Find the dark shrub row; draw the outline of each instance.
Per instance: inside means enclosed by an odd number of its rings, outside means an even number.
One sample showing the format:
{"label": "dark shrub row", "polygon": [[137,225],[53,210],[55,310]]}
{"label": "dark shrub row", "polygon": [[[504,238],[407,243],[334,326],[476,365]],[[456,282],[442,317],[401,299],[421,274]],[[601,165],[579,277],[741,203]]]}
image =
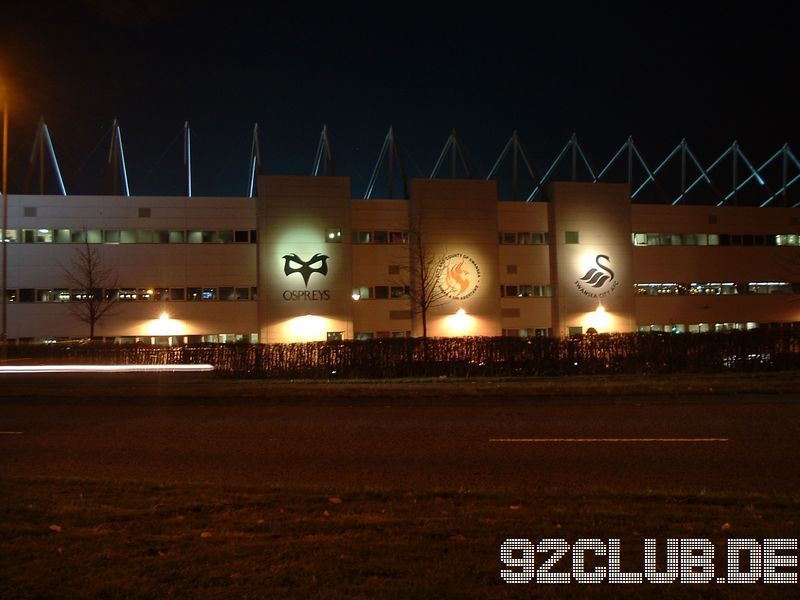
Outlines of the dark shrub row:
{"label": "dark shrub row", "polygon": [[222,375],[287,379],[308,378],[361,378],[511,376],[554,376],[574,374],[652,373],[787,370],[800,368],[800,330],[755,329],[750,331],[681,335],[646,333],[586,335],[572,338],[442,338],[436,339],[404,338],[380,340],[256,345],[207,345],[171,347],[69,343],[50,345],[23,345],[6,347],[7,358],[15,360],[33,359],[37,362],[121,364],[213,364]]}

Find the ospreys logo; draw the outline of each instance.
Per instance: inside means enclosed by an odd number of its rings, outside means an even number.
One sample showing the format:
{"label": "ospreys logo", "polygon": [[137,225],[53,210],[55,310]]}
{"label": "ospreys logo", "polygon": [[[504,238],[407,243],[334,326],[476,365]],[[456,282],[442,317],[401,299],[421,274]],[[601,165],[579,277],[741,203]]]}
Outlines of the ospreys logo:
{"label": "ospreys logo", "polygon": [[[589,268],[583,276],[575,281],[575,286],[583,295],[591,297],[605,297],[612,293],[618,286],[619,282],[615,280],[615,272],[610,268],[611,258],[607,255],[598,254],[595,258],[595,263],[596,267]],[[608,289],[602,289],[609,285]],[[601,259],[606,263],[602,264]]]}
{"label": "ospreys logo", "polygon": [[282,256],[285,261],[284,268],[285,275],[288,276],[294,273],[300,273],[307,289],[310,277],[314,273],[319,273],[325,277],[328,272],[328,268],[327,261],[329,256],[323,254],[317,253],[308,261],[304,261],[295,253]]}

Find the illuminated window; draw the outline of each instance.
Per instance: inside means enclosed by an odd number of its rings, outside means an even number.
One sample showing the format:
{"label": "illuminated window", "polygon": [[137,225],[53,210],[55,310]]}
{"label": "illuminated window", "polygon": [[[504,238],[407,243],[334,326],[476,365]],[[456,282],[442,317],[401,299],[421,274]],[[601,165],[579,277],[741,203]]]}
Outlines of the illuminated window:
{"label": "illuminated window", "polygon": [[366,244],[371,243],[371,232],[367,231],[352,231],[352,242],[355,244]]}
{"label": "illuminated window", "polygon": [[788,294],[797,293],[797,291],[800,286],[787,282],[749,282],[747,285],[747,292],[753,294]]}
{"label": "illuminated window", "polygon": [[568,335],[571,336],[581,335],[583,332],[583,328],[580,326],[570,326],[572,327],[568,327]]}
{"label": "illuminated window", "polygon": [[501,297],[552,297],[552,289],[550,285],[523,284],[517,285],[501,285]]}
{"label": "illuminated window", "polygon": [[187,243],[203,243],[203,232],[200,230],[189,230],[187,233]]}
{"label": "illuminated window", "polygon": [[579,244],[579,231],[565,231],[565,244]]}
{"label": "illuminated window", "polygon": [[171,230],[169,233],[169,243],[185,243],[185,232],[182,230]]}
{"label": "illuminated window", "polygon": [[516,244],[517,238],[517,234],[514,232],[500,232],[500,244]]}
{"label": "illuminated window", "polygon": [[362,286],[353,288],[353,299],[357,296],[359,300],[364,299],[370,299],[372,296],[371,292],[371,288],[367,286]]}
{"label": "illuminated window", "polygon": [[344,332],[340,331],[329,331],[331,332],[327,332],[326,337],[327,341],[331,342],[332,341],[342,341]]}
{"label": "illuminated window", "polygon": [[187,300],[192,301],[198,301],[202,300],[202,288],[196,287],[188,287],[187,290]]}
{"label": "illuminated window", "polygon": [[404,298],[409,296],[410,291],[408,286],[391,286],[390,292],[391,298]]}
{"label": "illuminated window", "polygon": [[103,230],[103,241],[106,243],[120,243],[120,230]]}
{"label": "illuminated window", "polygon": [[10,303],[16,302],[17,300],[17,290],[10,289],[6,289],[6,301]]}
{"label": "illuminated window", "polygon": [[120,243],[136,243],[137,237],[136,230],[125,229],[120,231]]}
{"label": "illuminated window", "polygon": [[327,228],[325,235],[325,241],[329,243],[337,243],[341,242],[341,228]]}
{"label": "illuminated window", "polygon": [[218,296],[217,288],[203,288],[202,290],[201,297],[203,301],[217,300]]}
{"label": "illuminated window", "polygon": [[633,233],[632,236],[634,245],[643,246],[647,246],[647,234],[643,233]]}
{"label": "illuminated window", "polygon": [[798,235],[792,234],[782,234],[775,236],[775,244],[779,246],[798,246]]}
{"label": "illuminated window", "polygon": [[370,340],[374,339],[374,333],[372,332],[355,332],[354,337],[355,340],[363,341]]}
{"label": "illuminated window", "polygon": [[389,231],[389,244],[408,244],[408,231]]}
{"label": "illuminated window", "polygon": [[53,229],[53,239],[55,243],[71,243],[71,234],[69,229]]}
{"label": "illuminated window", "polygon": [[168,300],[169,298],[169,288],[155,288],[153,294],[153,299],[157,301]]}
{"label": "illuminated window", "polygon": [[145,229],[141,229],[136,231],[136,239],[138,243],[153,243],[154,239],[154,231]]}

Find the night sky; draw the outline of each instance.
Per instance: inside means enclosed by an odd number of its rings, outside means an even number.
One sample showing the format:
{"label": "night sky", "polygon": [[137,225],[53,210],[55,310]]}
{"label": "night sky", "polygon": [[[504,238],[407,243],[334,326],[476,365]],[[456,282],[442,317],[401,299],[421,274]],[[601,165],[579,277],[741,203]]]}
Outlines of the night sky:
{"label": "night sky", "polygon": [[574,132],[595,166],[602,166],[631,134],[652,168],[684,137],[706,166],[736,138],[752,162],[761,163],[786,142],[800,151],[796,86],[798,77],[797,10],[794,2],[526,3],[524,8],[504,2],[417,3],[261,2],[170,2],[166,0],[79,0],[57,2],[13,1],[4,3],[0,25],[0,75],[10,92],[11,144],[10,192],[21,192],[37,121],[43,115],[50,128],[69,193],[101,194],[112,119],[120,119],[132,192],[137,195],[180,195],[183,121],[193,127],[194,195],[245,195],[253,122],[259,122],[266,174],[310,174],[322,124],[329,126],[338,174],[352,176],[354,197],[362,195],[388,127],[393,124],[409,176],[428,176],[452,128],[456,128],[479,175],[485,175],[515,128],[539,171],[544,170]]}

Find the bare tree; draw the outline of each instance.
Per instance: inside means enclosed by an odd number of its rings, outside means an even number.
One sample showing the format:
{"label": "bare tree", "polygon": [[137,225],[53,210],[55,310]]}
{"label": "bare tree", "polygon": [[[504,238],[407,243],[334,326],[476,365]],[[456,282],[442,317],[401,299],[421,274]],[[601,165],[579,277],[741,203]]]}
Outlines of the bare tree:
{"label": "bare tree", "polygon": [[64,267],[64,271],[71,288],[79,290],[77,294],[71,294],[71,300],[68,304],[69,310],[75,317],[89,326],[89,337],[93,338],[95,334],[95,328],[105,317],[113,315],[113,309],[117,302],[117,296],[107,295],[107,290],[116,288],[116,278],[112,269],[105,264],[103,258],[101,250],[96,246],[86,241],[81,247],[74,248],[74,254],[69,267]]}
{"label": "bare tree", "polygon": [[447,292],[440,283],[441,267],[444,255],[431,251],[424,234],[421,219],[417,216],[410,219],[409,234],[409,294],[412,312],[420,316],[422,327],[422,338],[427,340],[427,320],[429,310],[449,302],[449,297]]}

